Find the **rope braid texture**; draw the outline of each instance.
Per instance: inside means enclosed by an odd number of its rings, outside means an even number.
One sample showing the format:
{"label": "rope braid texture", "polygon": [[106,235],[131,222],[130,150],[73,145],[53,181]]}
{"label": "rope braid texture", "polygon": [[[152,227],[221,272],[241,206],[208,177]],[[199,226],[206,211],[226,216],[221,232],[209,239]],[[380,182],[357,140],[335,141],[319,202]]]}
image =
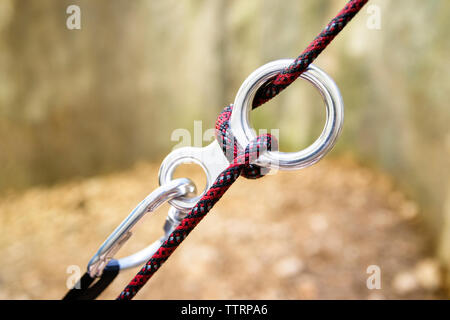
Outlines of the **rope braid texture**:
{"label": "rope braid texture", "polygon": [[[258,158],[260,153],[277,148],[277,141],[269,134],[260,135],[244,149],[237,145],[229,129],[229,122],[233,106],[229,104],[220,114],[216,122],[216,136],[225,154],[230,161],[230,165],[221,173],[214,183],[192,209],[151,258],[142,268],[117,298],[117,300],[131,300],[168,258],[218,201],[240,175],[250,179],[262,178],[265,169],[251,163]],[[253,108],[258,107],[277,95],[298,78],[346,25],[361,9],[369,0],[351,0],[302,53],[295,61],[257,91],[253,104]]]}

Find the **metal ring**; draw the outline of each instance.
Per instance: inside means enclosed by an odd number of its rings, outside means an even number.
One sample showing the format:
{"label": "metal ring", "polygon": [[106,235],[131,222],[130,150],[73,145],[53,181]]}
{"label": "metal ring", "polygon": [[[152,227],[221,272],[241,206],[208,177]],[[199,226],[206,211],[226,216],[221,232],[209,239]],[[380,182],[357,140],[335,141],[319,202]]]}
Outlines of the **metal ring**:
{"label": "metal ring", "polygon": [[185,163],[194,163],[199,165],[205,173],[206,177],[206,184],[205,188],[201,194],[195,197],[178,197],[168,201],[172,206],[181,211],[189,211],[201,198],[204,194],[212,185],[221,172],[230,164],[223,153],[221,148],[216,140],[204,148],[194,147],[184,147],[173,150],[163,161],[160,167],[159,174],[159,183],[161,186],[166,184],[173,180],[173,173],[178,166]]}
{"label": "metal ring", "polygon": [[[327,118],[323,131],[317,140],[308,147],[298,152],[290,153],[275,151],[269,151],[262,154],[256,159],[255,163],[263,167],[285,170],[293,170],[303,168],[312,165],[321,159],[334,145],[342,129],[344,114],[344,107],[342,98],[339,90],[332,78],[319,68],[311,64],[306,71],[299,76],[307,80],[317,88],[322,96],[326,106],[326,114]],[[237,93],[230,121],[230,127],[236,140],[241,147],[246,146],[257,137],[249,122],[249,115],[254,97],[258,89],[278,73],[283,70],[295,60],[293,59],[283,59],[268,63],[254,71],[244,82]]]}

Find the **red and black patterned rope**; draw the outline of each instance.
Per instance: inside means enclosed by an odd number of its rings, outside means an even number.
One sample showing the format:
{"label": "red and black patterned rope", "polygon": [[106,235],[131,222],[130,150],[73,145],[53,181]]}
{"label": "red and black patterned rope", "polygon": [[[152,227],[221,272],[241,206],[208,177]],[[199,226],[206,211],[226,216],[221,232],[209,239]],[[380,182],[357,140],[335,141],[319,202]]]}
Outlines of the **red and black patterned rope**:
{"label": "red and black patterned rope", "polygon": [[[142,268],[116,299],[121,300],[131,300],[145,284],[170,256],[180,244],[219,200],[228,189],[237,179],[241,175],[251,179],[262,177],[267,169],[252,164],[254,160],[258,158],[260,153],[266,150],[276,149],[276,141],[270,134],[260,135],[243,150],[237,145],[229,129],[229,121],[232,110],[232,104],[223,110],[216,121],[216,132],[217,138],[231,164],[221,173],[214,183],[176,228],[158,250]],[[294,62],[260,89],[256,94],[253,104],[253,108],[257,107],[271,99],[297,79],[345,26],[362,8],[369,0],[351,0]]]}
{"label": "red and black patterned rope", "polygon": [[253,103],[253,109],[263,104],[277,95],[299,77],[318,56],[331,42],[335,37],[360,10],[369,0],[351,0],[346,5],[338,14],[308,46],[292,64],[287,67],[272,80],[260,88],[256,94]]}
{"label": "red and black patterned rope", "polygon": [[217,126],[222,129],[217,131],[219,140],[223,142],[222,146],[227,150],[234,149],[233,154],[236,154],[230,165],[222,172],[209,189],[190,211],[168,238],[151,258],[137,274],[119,296],[117,300],[131,300],[141,287],[145,284],[196,226],[211,209],[241,174],[248,178],[256,179],[262,176],[262,168],[250,163],[258,158],[261,153],[268,150],[272,150],[272,144],[275,144],[273,149],[277,149],[276,143],[271,136],[267,134],[258,136],[245,150],[240,150],[231,138],[230,140],[228,121],[231,115],[232,106],[228,106],[223,111],[217,122]]}

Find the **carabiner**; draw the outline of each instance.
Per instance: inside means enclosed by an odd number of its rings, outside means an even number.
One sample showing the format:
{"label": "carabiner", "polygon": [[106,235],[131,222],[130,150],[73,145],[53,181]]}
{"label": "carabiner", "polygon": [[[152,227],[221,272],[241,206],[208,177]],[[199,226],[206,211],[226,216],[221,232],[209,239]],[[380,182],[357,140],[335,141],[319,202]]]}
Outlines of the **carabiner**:
{"label": "carabiner", "polygon": [[[171,181],[159,187],[151,193],[140,203],[136,207],[111,234],[100,247],[97,252],[91,259],[88,264],[87,271],[92,278],[96,277],[100,277],[103,271],[110,261],[116,266],[119,265],[120,270],[130,268],[141,264],[150,258],[159,247],[161,240],[156,241],[146,248],[130,256],[117,260],[111,261],[116,253],[132,235],[132,229],[139,220],[148,212],[152,212],[165,202],[172,199],[184,196],[187,197],[195,195],[196,191],[195,185],[190,179],[184,178],[180,178]],[[180,221],[185,213],[174,209],[169,212],[168,221],[165,228],[172,228],[175,222]]]}
{"label": "carabiner", "polygon": [[[165,223],[163,227],[164,235],[147,247],[129,256],[119,259],[116,263],[111,260],[109,263],[113,262],[112,264],[117,264],[120,270],[126,269],[141,265],[148,261],[153,255],[169,237],[173,231],[187,215],[187,211],[181,211],[171,206],[167,215]],[[105,267],[108,268],[109,264]]]}

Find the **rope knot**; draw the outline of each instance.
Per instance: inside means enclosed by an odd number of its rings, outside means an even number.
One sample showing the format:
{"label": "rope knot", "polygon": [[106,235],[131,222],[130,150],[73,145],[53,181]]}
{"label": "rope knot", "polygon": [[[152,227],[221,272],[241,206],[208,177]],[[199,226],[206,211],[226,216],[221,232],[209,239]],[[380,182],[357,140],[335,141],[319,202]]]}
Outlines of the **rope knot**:
{"label": "rope knot", "polygon": [[252,141],[243,149],[238,144],[235,138],[231,133],[229,121],[232,113],[233,105],[229,105],[220,113],[216,122],[216,136],[223,151],[228,160],[232,163],[241,166],[241,175],[249,179],[257,179],[267,174],[271,170],[268,168],[261,167],[253,163],[264,152],[278,149],[278,144],[276,138],[269,134],[262,134]]}

